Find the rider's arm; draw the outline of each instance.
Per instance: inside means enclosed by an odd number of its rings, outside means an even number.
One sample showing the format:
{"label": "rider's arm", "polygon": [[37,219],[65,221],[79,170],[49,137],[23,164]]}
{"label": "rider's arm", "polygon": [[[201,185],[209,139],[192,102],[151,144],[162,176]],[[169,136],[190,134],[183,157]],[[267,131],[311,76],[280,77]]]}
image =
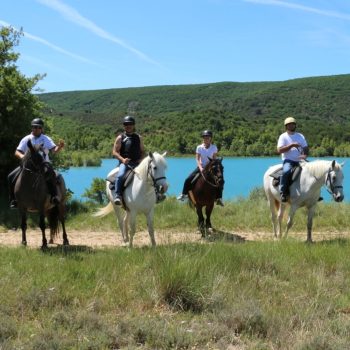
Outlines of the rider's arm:
{"label": "rider's arm", "polygon": [[112,151],[112,155],[116,158],[122,163],[123,163],[127,160],[120,155],[121,145],[122,137],[120,134],[116,139],[114,143],[114,145]]}
{"label": "rider's arm", "polygon": [[58,153],[57,152],[61,151],[61,150],[65,145],[65,144],[64,140],[60,139],[62,140],[59,140],[58,145],[57,145],[53,148],[50,150],[54,153]]}
{"label": "rider's arm", "polygon": [[299,143],[295,142],[293,143],[291,143],[287,145],[279,147],[277,147],[277,152],[280,154],[287,152],[292,148],[295,147],[297,148],[300,147]]}
{"label": "rider's arm", "polygon": [[19,150],[16,150],[15,153],[15,157],[19,159],[22,159],[24,157],[24,153]]}
{"label": "rider's arm", "polygon": [[197,165],[200,171],[204,171],[203,170],[201,163],[201,155],[198,153],[196,153],[196,159]]}

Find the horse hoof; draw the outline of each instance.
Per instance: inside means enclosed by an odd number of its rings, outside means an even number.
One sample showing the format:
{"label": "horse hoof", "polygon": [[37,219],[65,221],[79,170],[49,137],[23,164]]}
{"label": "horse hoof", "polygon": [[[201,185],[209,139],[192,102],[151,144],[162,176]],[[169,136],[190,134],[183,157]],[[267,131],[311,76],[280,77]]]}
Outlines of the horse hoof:
{"label": "horse hoof", "polygon": [[63,244],[65,246],[69,246],[69,241],[67,240],[68,241],[64,241]]}
{"label": "horse hoof", "polygon": [[54,243],[53,239],[50,239],[49,242],[49,244],[53,244]]}
{"label": "horse hoof", "polygon": [[21,243],[23,246],[27,246],[27,242],[26,241],[22,241]]}

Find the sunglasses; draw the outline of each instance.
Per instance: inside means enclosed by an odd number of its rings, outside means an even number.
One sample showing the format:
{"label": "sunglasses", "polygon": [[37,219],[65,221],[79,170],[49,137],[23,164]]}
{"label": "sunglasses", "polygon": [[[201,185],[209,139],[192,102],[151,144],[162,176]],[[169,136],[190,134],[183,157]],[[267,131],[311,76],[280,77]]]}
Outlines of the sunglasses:
{"label": "sunglasses", "polygon": [[42,127],[40,126],[32,126],[32,129],[42,129]]}

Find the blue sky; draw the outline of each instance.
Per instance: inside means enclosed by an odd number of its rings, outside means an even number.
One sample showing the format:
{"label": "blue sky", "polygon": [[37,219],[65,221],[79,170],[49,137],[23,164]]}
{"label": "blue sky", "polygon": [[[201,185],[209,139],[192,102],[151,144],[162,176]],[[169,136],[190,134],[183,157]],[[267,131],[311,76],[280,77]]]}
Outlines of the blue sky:
{"label": "blue sky", "polygon": [[250,81],[278,81],[303,77],[342,74],[350,73],[350,0],[342,0],[145,0],[12,0],[2,2],[0,6],[0,25],[10,25],[18,29],[22,27],[25,34],[16,50],[21,54],[18,64],[20,70],[27,76],[46,73],[48,75],[36,86],[48,92],[150,86],[207,83],[225,81],[245,82]]}

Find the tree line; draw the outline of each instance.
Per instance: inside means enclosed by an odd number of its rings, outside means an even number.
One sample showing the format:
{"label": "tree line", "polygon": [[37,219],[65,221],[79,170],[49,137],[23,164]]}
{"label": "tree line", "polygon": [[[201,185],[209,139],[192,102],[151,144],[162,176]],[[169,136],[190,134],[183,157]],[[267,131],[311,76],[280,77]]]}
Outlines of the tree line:
{"label": "tree line", "polygon": [[146,149],[152,151],[167,151],[169,155],[182,156],[194,154],[196,146],[201,142],[200,132],[204,129],[212,129],[215,141],[222,156],[276,156],[276,145],[279,134],[284,131],[283,121],[286,116],[294,116],[298,122],[298,130],[304,134],[310,146],[312,156],[317,157],[327,156],[350,157],[350,75],[298,79],[282,82],[240,83],[222,82],[224,83],[114,89],[49,93],[36,93],[35,87],[39,80],[44,78],[45,74],[38,74],[33,77],[26,77],[21,73],[16,65],[19,55],[15,50],[19,44],[22,33],[10,27],[0,27],[0,137],[1,141],[0,156],[0,186],[5,187],[7,173],[18,164],[13,155],[20,139],[30,131],[30,121],[35,117],[45,118],[45,130],[54,140],[63,139],[67,142],[65,150],[53,158],[55,165],[62,167],[89,165],[99,165],[102,157],[111,157],[111,151],[116,135],[122,131],[121,122],[124,115],[131,114],[137,119],[137,131],[143,136]]}

